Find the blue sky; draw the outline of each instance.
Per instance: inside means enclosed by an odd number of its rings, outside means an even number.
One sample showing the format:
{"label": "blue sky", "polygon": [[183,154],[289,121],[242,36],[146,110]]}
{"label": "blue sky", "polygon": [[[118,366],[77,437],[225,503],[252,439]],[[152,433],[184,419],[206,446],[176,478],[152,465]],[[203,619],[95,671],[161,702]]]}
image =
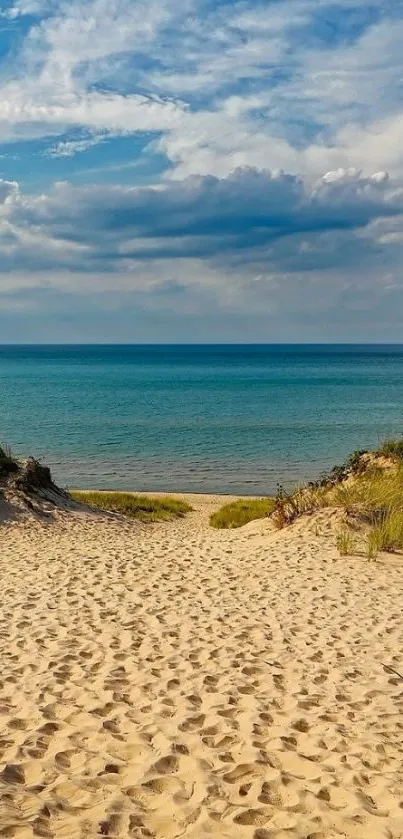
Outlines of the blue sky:
{"label": "blue sky", "polygon": [[0,0],[0,341],[277,341],[402,341],[403,302],[403,0],[278,0],[230,2],[203,0],[58,0]]}

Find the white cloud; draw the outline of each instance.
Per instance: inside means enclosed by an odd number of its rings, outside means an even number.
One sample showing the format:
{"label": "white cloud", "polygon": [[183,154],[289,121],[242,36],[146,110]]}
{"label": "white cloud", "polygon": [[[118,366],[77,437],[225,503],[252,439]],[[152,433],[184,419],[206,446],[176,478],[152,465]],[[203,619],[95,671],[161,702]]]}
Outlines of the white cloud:
{"label": "white cloud", "polygon": [[9,199],[14,197],[18,194],[19,190],[18,183],[12,181],[8,181],[0,179],[0,205],[8,203]]}
{"label": "white cloud", "polygon": [[[35,11],[44,18],[29,29],[14,68],[4,63],[0,113],[0,127],[4,140],[61,136],[73,128],[113,136],[125,133],[148,132],[164,135],[156,146],[174,163],[174,177],[210,173],[224,175],[241,165],[285,167],[316,177],[325,169],[353,166],[369,170],[386,168],[398,174],[402,168],[400,149],[402,137],[401,78],[402,0],[385,1],[372,22],[368,4],[354,0],[287,0],[271,3],[241,2],[207,10],[199,0],[188,0],[180,7],[172,0],[74,0],[70,4],[22,0],[7,10],[14,18]],[[351,13],[357,21],[368,19],[359,37],[312,41],[318,19],[325,27],[337,8],[340,19]],[[63,137],[55,148],[67,154],[82,150],[83,141]]]}
{"label": "white cloud", "polygon": [[[399,310],[403,232],[402,0],[384,0],[376,7],[363,0],[249,0],[213,5],[198,0],[29,0],[13,0],[0,12],[12,46],[0,64],[0,129],[2,142],[13,142],[24,159],[24,140],[44,140],[33,161],[29,194],[19,190],[8,149],[1,168],[11,174],[0,183],[0,287],[13,307],[12,293],[93,295],[119,305],[119,295],[141,295],[141,307],[170,307],[177,312],[221,311],[299,315],[332,310],[332,323],[346,311],[386,310],[393,296],[393,316]],[[72,157],[86,150],[89,162],[93,146],[108,141],[108,179],[132,167],[132,178],[140,160],[138,148],[149,142],[143,160],[152,184],[159,175],[152,171],[153,153],[165,155],[168,169],[157,187],[136,189],[123,186],[76,188],[63,182],[46,192],[41,184],[41,167],[53,168],[73,170]],[[125,143],[113,145],[113,138],[142,134],[131,161]],[[125,146],[126,156],[114,155]]]}
{"label": "white cloud", "polygon": [[210,272],[217,271],[229,276],[231,272],[245,278],[311,272],[313,277],[332,272],[346,272],[364,276],[386,266],[394,271],[403,256],[399,245],[403,214],[403,188],[382,172],[368,178],[353,170],[330,172],[312,186],[290,174],[247,169],[237,171],[227,178],[199,177],[180,182],[170,181],[163,187],[135,188],[119,186],[75,187],[65,182],[59,182],[49,194],[22,194],[14,182],[0,182],[0,196],[3,200],[0,233],[1,271],[9,276],[26,270],[36,274],[53,270],[57,275],[64,270],[78,276],[86,273],[101,276],[100,288],[121,274],[123,287],[139,264],[170,264],[174,276],[186,262],[197,260]]}
{"label": "white cloud", "polygon": [[45,14],[55,8],[58,4],[53,0],[27,0],[19,0],[19,2],[10,4],[6,9],[0,11],[0,16],[13,20],[28,15],[37,16]]}
{"label": "white cloud", "polygon": [[97,136],[92,136],[84,138],[80,140],[71,140],[57,143],[56,145],[47,150],[47,155],[54,158],[65,157],[74,157],[76,154],[84,152],[93,147],[105,141],[105,135],[99,135]]}
{"label": "white cloud", "polygon": [[[3,142],[8,141],[62,135],[71,127],[107,132],[112,135],[130,132],[167,131],[176,123],[178,114],[184,107],[166,97],[162,99],[155,94],[134,93],[109,90],[95,90],[93,86],[100,72],[98,64],[130,49],[138,53],[147,53],[159,27],[169,16],[164,4],[156,0],[132,2],[128,0],[93,0],[88,3],[78,1],[61,5],[54,14],[31,27],[26,36],[13,75],[8,64],[3,64],[3,85],[0,78],[0,126]],[[28,7],[18,5],[19,13],[26,12]]]}

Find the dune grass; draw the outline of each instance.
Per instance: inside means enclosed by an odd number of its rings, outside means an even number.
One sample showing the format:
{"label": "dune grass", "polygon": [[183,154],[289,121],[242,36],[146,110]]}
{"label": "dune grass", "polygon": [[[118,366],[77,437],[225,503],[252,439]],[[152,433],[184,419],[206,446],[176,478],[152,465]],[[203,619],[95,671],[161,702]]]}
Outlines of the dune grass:
{"label": "dune grass", "polygon": [[339,552],[340,556],[349,556],[354,554],[356,547],[356,542],[354,537],[349,527],[345,525],[339,532],[336,537],[336,546]]}
{"label": "dune grass", "polygon": [[135,495],[130,493],[120,492],[78,491],[70,492],[71,497],[76,501],[101,510],[119,513],[125,516],[145,522],[156,521],[168,521],[182,517],[193,509],[187,502],[169,496],[159,497]]}
{"label": "dune grass", "polygon": [[403,461],[403,438],[399,439],[386,439],[376,453],[382,455],[390,456]]}
{"label": "dune grass", "polygon": [[332,502],[333,486],[317,485],[308,485],[299,487],[290,493],[286,492],[280,487],[273,503],[273,522],[279,530],[290,524],[301,515],[314,512],[325,507],[330,506]]}
{"label": "dune grass", "polygon": [[367,540],[367,554],[369,559],[375,559],[379,551],[392,552],[403,550],[403,511],[388,512],[381,521],[370,528]]}
{"label": "dune grass", "polygon": [[263,518],[270,514],[274,508],[274,498],[249,499],[245,498],[234,501],[224,505],[210,516],[210,525],[215,528],[220,529],[228,529],[241,527],[251,521]]}
{"label": "dune grass", "polygon": [[403,549],[403,465],[393,470],[374,470],[350,486],[340,487],[335,495],[348,514],[354,513],[370,526],[367,537],[367,552],[369,558],[375,558],[379,551],[398,551]]}
{"label": "dune grass", "polygon": [[[291,523],[302,514],[314,512],[325,507],[341,508],[347,515],[347,524],[336,538],[337,546],[341,555],[346,556],[357,552],[358,543],[348,522],[353,520],[361,529],[362,535],[361,542],[365,540],[367,557],[374,560],[380,551],[391,552],[403,550],[403,467],[400,450],[403,458],[403,441],[388,441],[368,459],[362,456],[370,453],[354,453],[354,463],[351,457],[347,463],[350,469],[345,466],[334,469],[326,482],[324,477],[318,481],[299,488],[288,494],[280,487],[275,500],[273,519],[276,525],[281,528]],[[378,455],[389,456],[390,465],[386,467],[377,460]]]}
{"label": "dune grass", "polygon": [[353,508],[361,512],[363,516],[367,516],[369,522],[378,523],[387,513],[398,512],[403,512],[403,466],[395,469],[371,469],[364,475],[350,484],[342,485],[335,490],[334,495],[335,501],[347,510]]}

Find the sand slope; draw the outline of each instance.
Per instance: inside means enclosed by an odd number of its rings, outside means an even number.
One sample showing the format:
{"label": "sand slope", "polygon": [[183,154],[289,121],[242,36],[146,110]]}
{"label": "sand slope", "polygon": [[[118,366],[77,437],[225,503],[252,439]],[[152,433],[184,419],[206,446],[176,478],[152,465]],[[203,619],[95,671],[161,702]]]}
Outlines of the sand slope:
{"label": "sand slope", "polygon": [[219,532],[208,529],[205,511],[177,523],[148,526],[62,513],[55,524],[20,522],[0,528],[2,597],[0,616],[0,836],[78,839],[100,836],[119,837],[265,839],[335,839],[339,837],[400,839],[403,835],[403,679],[384,668],[386,664],[403,674],[402,579],[400,563],[377,563],[337,558],[329,514],[314,524],[308,519],[281,533],[271,533],[267,523],[254,523],[239,531]]}

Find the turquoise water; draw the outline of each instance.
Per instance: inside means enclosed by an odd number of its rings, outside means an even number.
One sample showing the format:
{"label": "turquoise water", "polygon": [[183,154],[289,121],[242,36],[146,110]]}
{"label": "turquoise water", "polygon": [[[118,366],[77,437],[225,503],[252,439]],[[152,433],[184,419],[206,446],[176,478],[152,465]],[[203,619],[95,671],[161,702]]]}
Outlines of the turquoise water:
{"label": "turquoise water", "polygon": [[288,346],[119,346],[0,346],[0,439],[9,443],[18,454],[34,453],[51,466],[56,482],[66,486],[153,490],[262,494],[274,492],[278,481],[287,486],[313,477],[345,459],[351,450],[376,446],[387,436],[403,433],[403,346],[342,347]]}

